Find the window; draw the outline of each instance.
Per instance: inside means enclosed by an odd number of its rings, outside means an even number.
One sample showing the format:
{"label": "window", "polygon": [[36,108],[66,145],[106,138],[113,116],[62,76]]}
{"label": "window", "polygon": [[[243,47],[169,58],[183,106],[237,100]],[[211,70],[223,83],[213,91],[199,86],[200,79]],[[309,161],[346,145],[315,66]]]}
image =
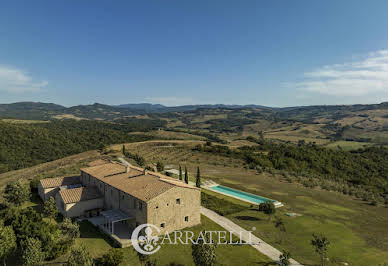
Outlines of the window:
{"label": "window", "polygon": [[189,221],[189,217],[187,216],[186,215],[184,219],[186,223],[187,222]]}
{"label": "window", "polygon": [[159,226],[162,228],[164,228],[165,227],[165,223],[163,223]]}
{"label": "window", "polygon": [[134,197],[133,202],[133,207],[135,210],[136,206],[136,199]]}
{"label": "window", "polygon": [[122,199],[124,199],[124,195],[122,195]]}
{"label": "window", "polygon": [[180,204],[180,198],[177,198],[176,200],[176,204]]}
{"label": "window", "polygon": [[142,210],[142,202],[139,202],[139,210]]}

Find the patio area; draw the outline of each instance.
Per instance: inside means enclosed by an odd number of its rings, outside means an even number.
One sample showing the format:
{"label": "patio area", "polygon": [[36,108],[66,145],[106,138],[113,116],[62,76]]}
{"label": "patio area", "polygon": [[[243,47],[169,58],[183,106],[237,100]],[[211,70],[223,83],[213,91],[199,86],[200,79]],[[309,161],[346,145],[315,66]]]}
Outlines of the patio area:
{"label": "patio area", "polygon": [[114,210],[110,210],[101,212],[101,215],[96,217],[92,217],[88,219],[92,224],[98,227],[105,233],[113,239],[119,246],[123,248],[132,245],[131,239],[131,235],[134,228],[132,227],[130,222],[135,218],[130,216],[118,209]]}

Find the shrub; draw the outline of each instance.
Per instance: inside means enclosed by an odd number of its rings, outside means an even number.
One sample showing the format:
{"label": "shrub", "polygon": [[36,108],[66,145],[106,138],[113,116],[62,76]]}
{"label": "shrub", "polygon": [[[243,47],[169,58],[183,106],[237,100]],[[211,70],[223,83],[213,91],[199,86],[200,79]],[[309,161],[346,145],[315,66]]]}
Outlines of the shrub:
{"label": "shrub", "polygon": [[56,202],[54,198],[52,197],[50,197],[50,199],[44,202],[44,214],[47,215],[45,216],[53,219],[57,219],[56,218],[58,214],[58,210],[56,206]]}
{"label": "shrub", "polygon": [[35,266],[41,265],[45,258],[44,252],[42,250],[42,246],[41,242],[37,239],[33,238],[28,238],[23,242],[22,243],[22,252],[21,257],[24,265],[28,265]]}
{"label": "shrub", "polygon": [[104,254],[100,261],[100,262],[102,265],[111,266],[116,266],[123,262],[123,252],[121,249],[117,248],[113,248],[109,250],[108,253]]}
{"label": "shrub", "polygon": [[259,206],[259,211],[264,212],[266,214],[274,214],[276,211],[274,204],[272,202],[266,201],[268,202],[260,203]]}
{"label": "shrub", "polygon": [[164,171],[164,164],[162,162],[158,161],[156,167],[158,172],[160,172]]}
{"label": "shrub", "polygon": [[82,266],[89,266],[93,265],[93,259],[86,247],[84,245],[80,245],[80,246],[76,248],[72,248],[70,255],[68,259],[67,266],[77,266],[81,265]]}

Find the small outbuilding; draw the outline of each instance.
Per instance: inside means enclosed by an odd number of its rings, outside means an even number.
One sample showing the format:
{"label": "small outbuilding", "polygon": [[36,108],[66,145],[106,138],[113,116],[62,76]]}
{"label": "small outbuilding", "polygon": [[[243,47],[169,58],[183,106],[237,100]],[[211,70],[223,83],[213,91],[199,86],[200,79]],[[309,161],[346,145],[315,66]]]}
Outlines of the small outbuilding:
{"label": "small outbuilding", "polygon": [[87,217],[100,215],[100,211],[104,208],[104,196],[100,192],[97,187],[93,186],[83,187],[68,189],[64,189],[59,191],[56,195],[56,204],[59,211],[66,217],[72,217],[85,216]]}
{"label": "small outbuilding", "polygon": [[81,187],[82,185],[80,178],[80,176],[68,176],[66,177],[61,177],[51,178],[41,179],[39,182],[38,187],[38,191],[39,195],[43,201],[44,201],[48,200],[51,196],[55,198],[55,196],[60,189],[60,188],[64,189],[64,188],[68,189],[70,188]]}

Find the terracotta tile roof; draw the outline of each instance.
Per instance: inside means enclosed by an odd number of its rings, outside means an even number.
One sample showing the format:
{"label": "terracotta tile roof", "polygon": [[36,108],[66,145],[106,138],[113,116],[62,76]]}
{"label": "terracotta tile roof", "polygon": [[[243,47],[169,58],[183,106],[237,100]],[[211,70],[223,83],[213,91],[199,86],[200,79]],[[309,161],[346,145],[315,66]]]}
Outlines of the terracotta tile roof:
{"label": "terracotta tile roof", "polygon": [[71,189],[60,190],[59,193],[62,199],[65,204],[73,203],[77,202],[90,200],[98,198],[102,198],[103,196],[96,187],[92,186],[88,186],[90,187],[83,187]]}
{"label": "terracotta tile roof", "polygon": [[93,161],[89,163],[88,164],[89,167],[100,165],[109,163],[109,161],[101,159],[99,159],[94,161]]}
{"label": "terracotta tile roof", "polygon": [[72,185],[79,184],[81,183],[80,176],[66,176],[68,177],[63,177],[49,178],[41,179],[40,182],[43,188],[50,188],[68,185]]}
{"label": "terracotta tile roof", "polygon": [[111,163],[107,164],[80,169],[85,172],[107,184],[146,202],[170,189],[177,187],[183,187],[193,189],[199,189],[194,187],[176,179],[162,175],[158,173],[147,171],[144,175],[143,169],[138,167],[131,166],[127,169],[125,166],[118,163]]}

